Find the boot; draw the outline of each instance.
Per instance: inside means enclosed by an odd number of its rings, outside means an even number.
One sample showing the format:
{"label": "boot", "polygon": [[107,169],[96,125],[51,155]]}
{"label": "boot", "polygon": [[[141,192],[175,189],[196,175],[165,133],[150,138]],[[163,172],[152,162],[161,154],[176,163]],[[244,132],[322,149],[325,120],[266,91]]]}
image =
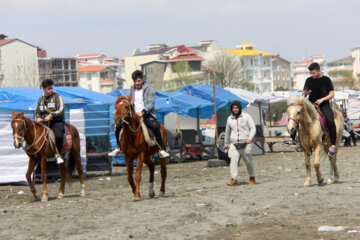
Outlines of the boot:
{"label": "boot", "polygon": [[231,178],[230,182],[226,185],[231,186],[237,185],[237,180],[236,180],[232,178]]}
{"label": "boot", "polygon": [[114,156],[112,157],[122,155],[122,151],[121,150],[118,146],[116,149],[109,153],[108,152],[108,156]]}
{"label": "boot", "polygon": [[255,177],[250,177],[250,182],[249,183],[253,185],[253,184],[257,183],[255,181]]}

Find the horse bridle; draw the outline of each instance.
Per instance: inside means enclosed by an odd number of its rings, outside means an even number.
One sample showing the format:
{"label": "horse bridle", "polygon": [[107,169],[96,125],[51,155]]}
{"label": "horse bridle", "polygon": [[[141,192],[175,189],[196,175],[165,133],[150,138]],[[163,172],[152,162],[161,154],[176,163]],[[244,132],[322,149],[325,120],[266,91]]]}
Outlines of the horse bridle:
{"label": "horse bridle", "polygon": [[127,112],[123,118],[121,118],[122,121],[127,124],[130,130],[135,133],[141,128],[141,124],[139,124],[139,126],[136,130],[131,127],[129,122],[126,120],[124,119],[128,117],[126,116],[130,115],[130,118],[132,118],[131,103],[126,99],[122,100],[121,100],[118,104],[125,101],[127,104],[128,102],[129,108]]}
{"label": "horse bridle", "polygon": [[13,135],[14,141],[15,139],[16,138],[20,139],[21,146],[23,144],[24,140],[24,138],[25,132],[27,128],[26,123],[24,119],[13,119],[13,121],[22,121],[24,123],[24,127],[22,132],[22,136],[19,136],[16,131],[15,134]]}
{"label": "horse bridle", "polygon": [[[300,104],[291,104],[288,106],[298,106],[302,107],[301,112],[302,114],[303,110],[303,106]],[[288,120],[292,120],[293,121],[298,125],[300,124],[298,120],[296,120],[293,118],[289,117]]]}
{"label": "horse bridle", "polygon": [[[24,127],[22,136],[19,136],[15,131],[15,134],[13,136],[15,141],[15,137],[19,139],[20,138],[21,142],[20,140],[21,145],[21,147],[24,141],[24,137],[26,129],[27,129],[26,122],[24,119],[13,119],[13,121],[22,121],[24,123]],[[36,141],[36,127],[33,121],[31,121],[34,127],[34,138],[32,144],[25,147],[25,148],[23,147],[24,150],[29,153],[28,150],[35,145],[38,141]],[[35,152],[29,154],[34,154],[41,150],[46,140],[46,138],[44,138],[44,141],[39,149]],[[39,140],[42,138],[45,132],[45,128],[43,132],[41,135],[38,139]]]}

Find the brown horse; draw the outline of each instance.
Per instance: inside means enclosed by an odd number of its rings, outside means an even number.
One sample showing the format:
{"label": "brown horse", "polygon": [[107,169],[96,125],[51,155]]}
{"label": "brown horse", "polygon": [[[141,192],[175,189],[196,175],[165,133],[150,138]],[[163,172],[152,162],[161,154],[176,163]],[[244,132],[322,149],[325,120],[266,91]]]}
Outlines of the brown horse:
{"label": "brown horse", "polygon": [[[154,174],[154,164],[152,158],[159,150],[159,146],[148,147],[141,126],[141,118],[135,112],[133,104],[131,103],[132,97],[127,98],[123,96],[119,96],[115,104],[114,117],[115,120],[122,120],[123,128],[121,138],[121,149],[123,150],[127,167],[128,181],[133,191],[135,200],[141,199],[140,192],[141,173],[143,164],[144,162],[148,167],[150,172],[149,185],[149,197],[153,198],[155,195],[153,188]],[[166,158],[161,158],[160,160],[162,181],[159,195],[162,196],[165,194],[165,182],[167,174],[166,165]],[[160,123],[158,123],[163,137],[162,148],[165,149],[167,141],[167,135],[165,127]],[[136,185],[134,184],[133,173],[133,159],[137,159],[136,175],[135,177]]]}
{"label": "brown horse", "polygon": [[[318,114],[313,104],[312,104],[305,98],[292,96],[289,100],[289,106],[287,110],[289,119],[287,126],[288,132],[293,135],[297,129],[299,132],[301,144],[304,150],[305,158],[305,165],[307,173],[306,181],[303,186],[307,186],[311,184],[311,172],[310,158],[313,149],[315,154],[314,165],[316,172],[318,184],[321,184],[324,179],[320,172],[320,153],[323,148],[327,156],[330,145],[330,139],[327,135],[325,143],[322,138],[325,133],[321,126]],[[339,176],[336,161],[339,146],[342,136],[344,121],[342,116],[338,110],[333,109],[335,125],[336,125],[336,151],[334,157],[329,157],[330,163],[331,161],[330,173],[327,183],[328,184],[339,181]]]}
{"label": "brown horse", "polygon": [[[41,175],[43,186],[43,192],[42,201],[48,201],[47,178],[46,172],[47,166],[47,158],[51,158],[54,157],[54,152],[49,142],[49,131],[40,123],[35,122],[24,116],[24,110],[20,113],[16,113],[13,110],[12,117],[11,126],[13,130],[14,146],[16,148],[22,147],[24,140],[26,144],[23,148],[29,158],[28,171],[27,169],[26,178],[29,184],[31,192],[36,200],[39,200],[39,195],[35,188],[34,184],[31,179],[31,175],[38,164],[41,163]],[[72,140],[72,144],[68,161],[65,168],[64,163],[58,165],[60,171],[61,181],[58,198],[63,198],[66,178],[71,182],[75,166],[76,166],[79,175],[81,187],[81,196],[85,196],[85,187],[83,177],[80,155],[80,141],[79,134],[76,128],[69,124],[65,124],[68,128],[71,134]]]}

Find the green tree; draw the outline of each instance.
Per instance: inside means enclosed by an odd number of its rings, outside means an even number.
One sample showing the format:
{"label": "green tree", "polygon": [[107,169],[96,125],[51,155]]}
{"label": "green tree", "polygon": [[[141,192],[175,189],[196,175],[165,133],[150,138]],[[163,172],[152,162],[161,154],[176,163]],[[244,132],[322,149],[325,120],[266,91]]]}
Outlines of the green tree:
{"label": "green tree", "polygon": [[185,61],[179,61],[175,63],[172,67],[173,72],[176,73],[177,77],[173,80],[169,81],[169,85],[167,89],[170,90],[176,90],[186,85],[197,83],[198,79],[194,76],[191,73],[190,65],[189,65],[188,61],[183,60]]}
{"label": "green tree", "polygon": [[348,89],[358,90],[358,88],[356,85],[356,80],[353,76],[352,70],[331,70],[333,71],[329,71],[329,75],[332,79],[335,90],[339,90]]}

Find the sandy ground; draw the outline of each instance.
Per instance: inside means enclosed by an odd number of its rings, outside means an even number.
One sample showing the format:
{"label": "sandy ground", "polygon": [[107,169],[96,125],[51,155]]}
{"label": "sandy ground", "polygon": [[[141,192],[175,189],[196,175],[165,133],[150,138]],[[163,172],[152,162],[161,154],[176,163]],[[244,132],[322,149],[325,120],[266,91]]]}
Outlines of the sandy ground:
{"label": "sandy ground", "polygon": [[[148,171],[145,166],[141,185],[142,201],[134,202],[127,179],[125,167],[115,167],[115,174],[111,176],[93,174],[87,177],[86,182],[87,197],[80,197],[79,183],[77,178],[71,188],[67,187],[64,199],[56,199],[59,183],[53,182],[48,185],[50,200],[46,203],[34,201],[27,186],[0,186],[0,239],[360,239],[360,233],[356,232],[356,227],[360,227],[360,179],[359,175],[360,163],[359,155],[360,147],[340,148],[338,164],[341,183],[324,186],[317,185],[313,168],[312,172],[312,187],[303,187],[305,172],[303,154],[295,152],[273,153],[254,157],[258,183],[254,185],[247,185],[248,178],[243,161],[239,167],[239,180],[242,184],[231,188],[225,184],[229,181],[229,167],[207,168],[207,161],[202,161],[168,165],[167,196],[162,198],[149,199],[147,192]],[[343,226],[348,228],[339,232],[318,232],[318,226]],[[329,171],[329,160],[322,160],[321,165],[322,172],[327,178]],[[159,166],[156,166],[155,185],[156,194],[158,194],[160,181]],[[42,185],[37,183],[36,188],[42,192]]]}

